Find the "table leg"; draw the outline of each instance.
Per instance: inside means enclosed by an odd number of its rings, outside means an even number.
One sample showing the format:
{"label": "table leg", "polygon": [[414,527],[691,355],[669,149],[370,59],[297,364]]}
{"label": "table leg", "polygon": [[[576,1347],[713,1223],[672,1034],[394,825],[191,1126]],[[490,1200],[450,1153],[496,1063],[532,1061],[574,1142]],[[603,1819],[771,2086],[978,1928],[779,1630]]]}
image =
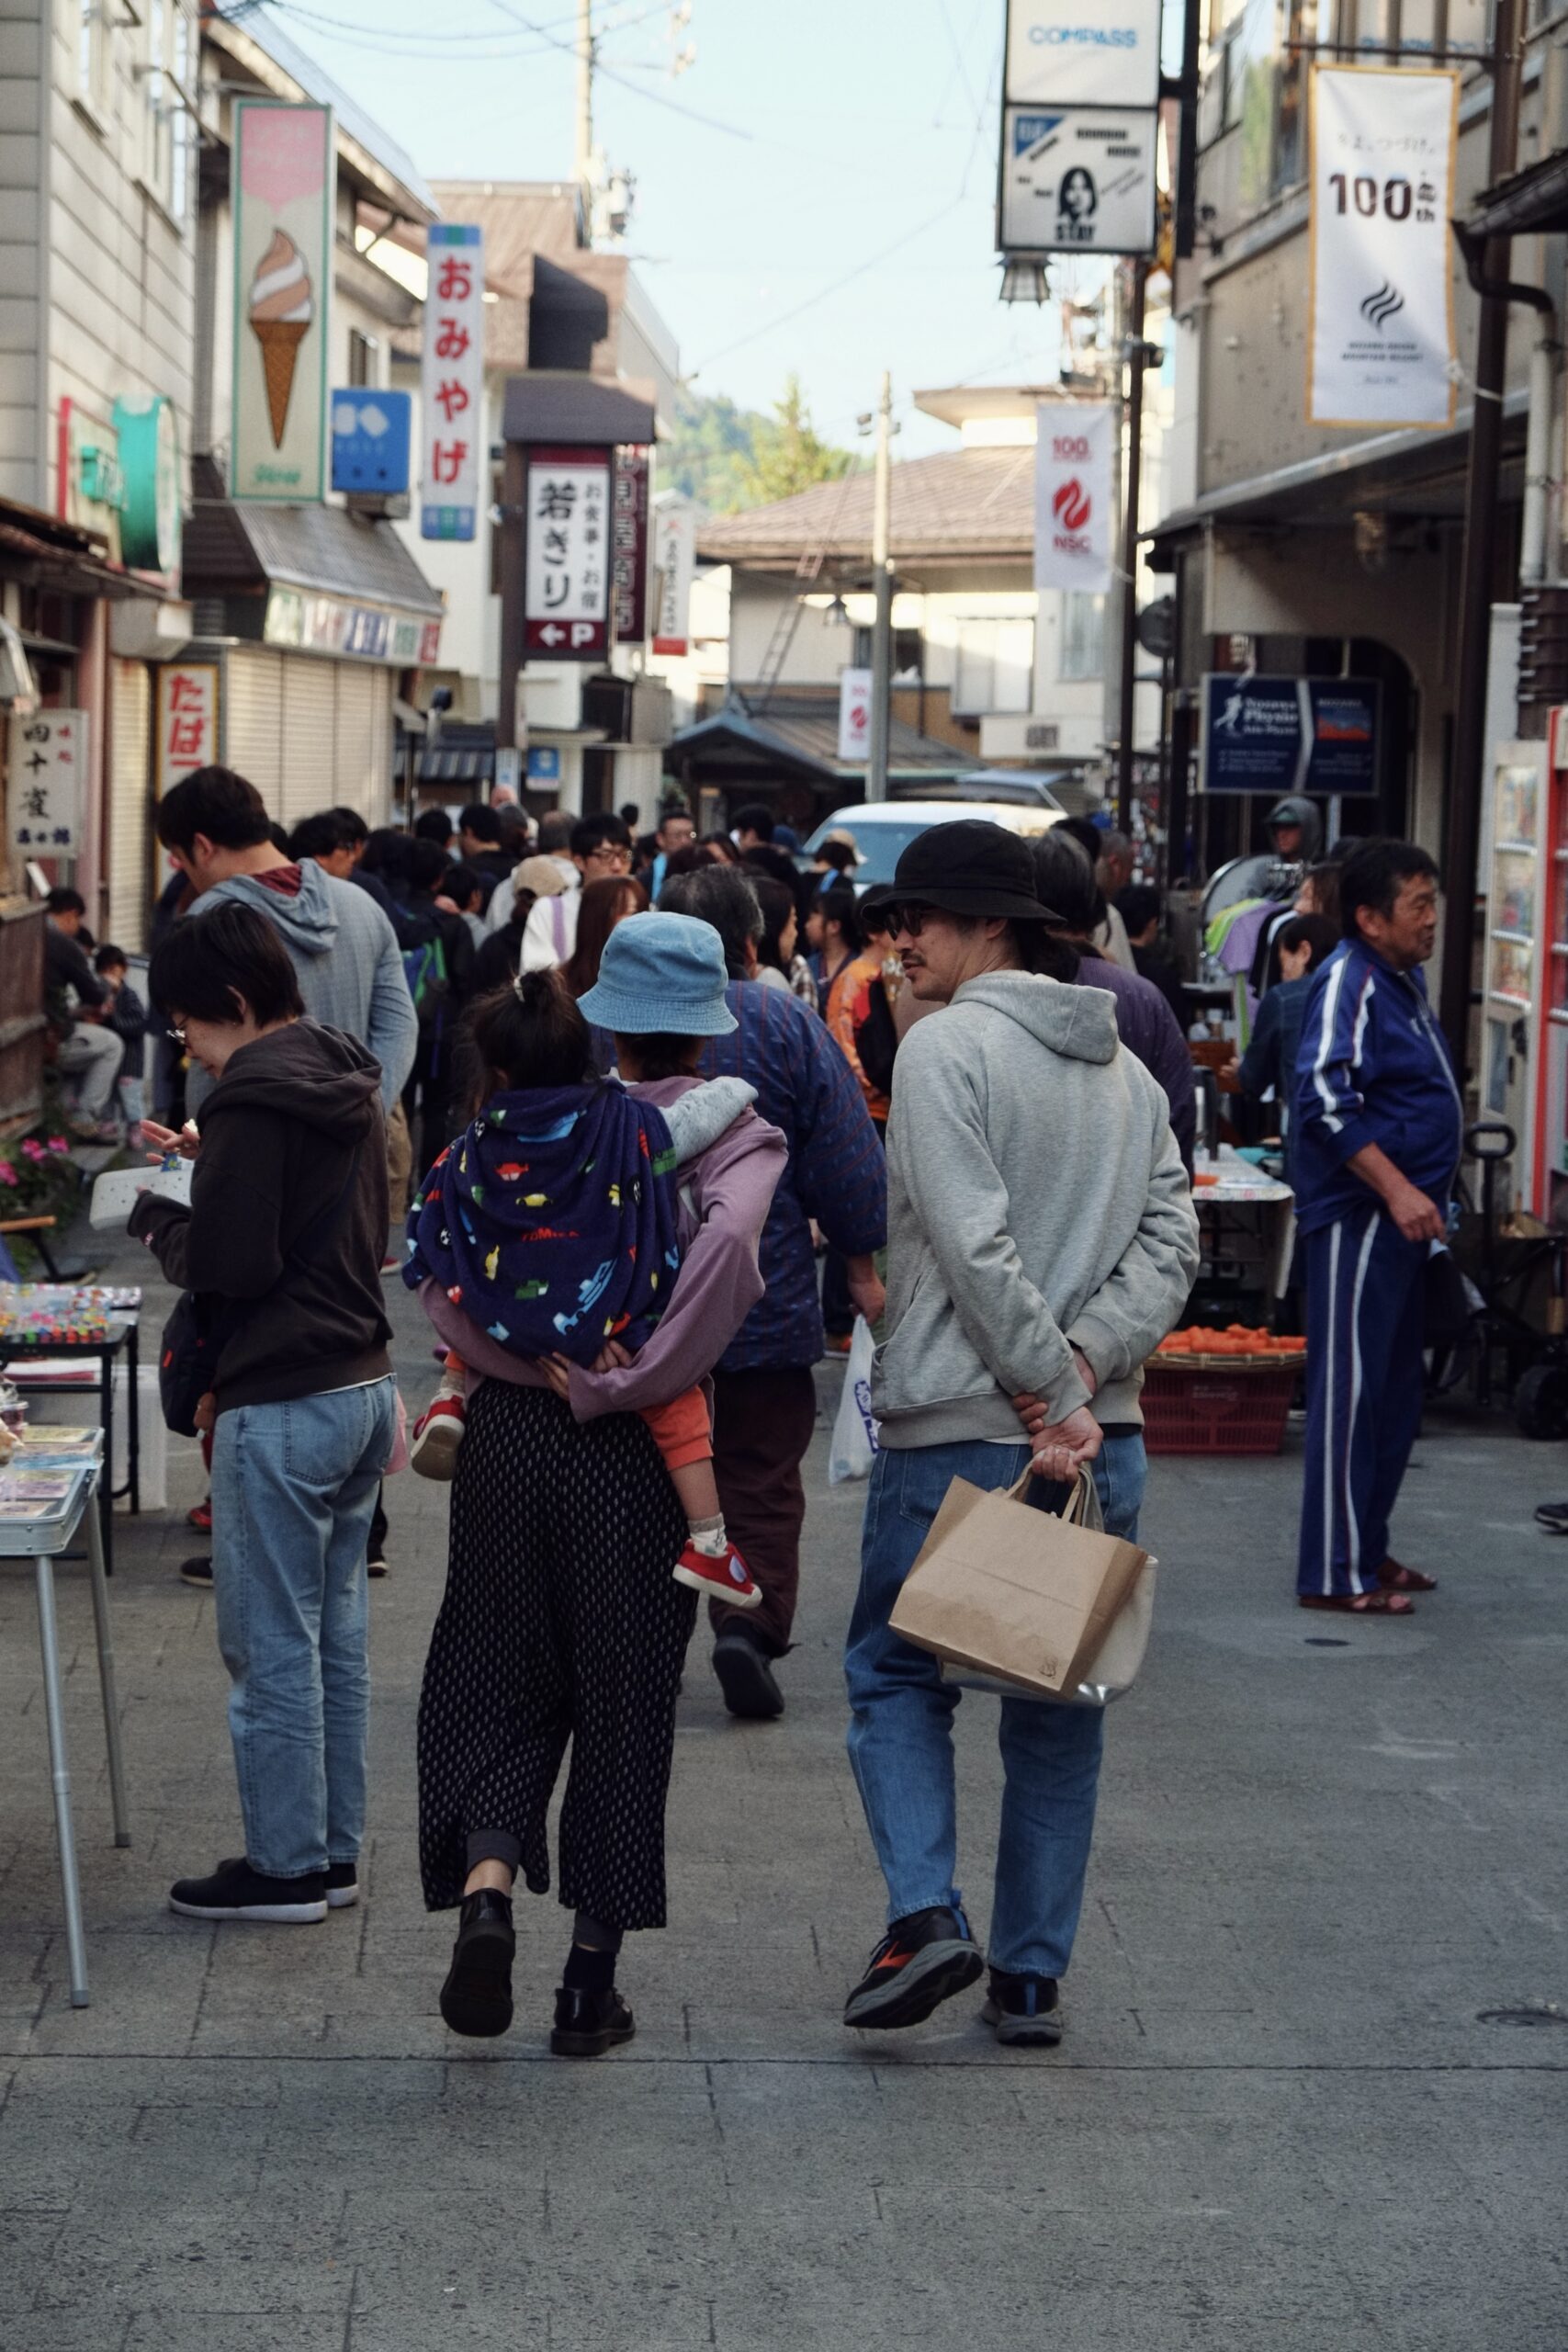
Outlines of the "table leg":
{"label": "table leg", "polygon": [[116,1848],[128,1848],[131,1843],[129,1821],[112,1636],[100,1529],[91,1510],[85,1514],[87,1554],[106,1734],[107,1762]]}
{"label": "table leg", "polygon": [[48,1555],[37,1557],[37,1592],[47,1722],[65,1917],[72,2007],[85,2007],[89,2001],[77,1861],[71,1806],[70,1781],[64,1736],[62,1697],[52,1566]]}
{"label": "table leg", "polygon": [[100,1375],[101,1422],[104,1442],[104,1455],[98,1498],[106,1576],[113,1575],[113,1514],[114,1477],[112,1392],[112,1351],[107,1351],[99,1355]]}
{"label": "table leg", "polygon": [[139,1325],[133,1322],[129,1326],[127,1339],[129,1467],[130,1510],[133,1516],[141,1512],[140,1485]]}

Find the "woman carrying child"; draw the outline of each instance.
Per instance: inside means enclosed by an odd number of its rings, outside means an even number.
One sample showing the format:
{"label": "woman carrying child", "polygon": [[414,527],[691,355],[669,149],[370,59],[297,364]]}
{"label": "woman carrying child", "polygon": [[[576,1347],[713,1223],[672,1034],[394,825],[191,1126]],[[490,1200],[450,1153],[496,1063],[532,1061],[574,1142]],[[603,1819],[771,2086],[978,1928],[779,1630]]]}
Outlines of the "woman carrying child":
{"label": "woman carrying child", "polygon": [[[761,1292],[757,1243],[785,1156],[783,1138],[750,1109],[753,1091],[732,1080],[700,1088],[693,1073],[705,1039],[730,1030],[722,949],[712,928],[680,916],[637,915],[610,934],[598,983],[576,1007],[555,974],[529,975],[473,1008],[472,1042],[487,1073],[480,1112],[432,1173],[412,1223],[408,1278],[466,1372],[466,1396],[437,1399],[456,1453],[448,1583],[425,1670],[419,1731],[422,1866],[427,1906],[462,1910],[441,2011],[455,2031],[494,2035],[511,2024],[513,1876],[547,1892],[547,1807],[570,1739],[572,1754],[560,1826],[560,1900],[577,1915],[550,2045],[558,2054],[595,2055],[632,2034],[632,2018],[614,1982],[622,1933],[665,1924],[663,1826],[677,1691],[700,1589],[739,1598],[753,1589],[718,1514],[702,1382]],[[611,1030],[629,1091],[601,1080],[593,1064],[588,1023]]]}

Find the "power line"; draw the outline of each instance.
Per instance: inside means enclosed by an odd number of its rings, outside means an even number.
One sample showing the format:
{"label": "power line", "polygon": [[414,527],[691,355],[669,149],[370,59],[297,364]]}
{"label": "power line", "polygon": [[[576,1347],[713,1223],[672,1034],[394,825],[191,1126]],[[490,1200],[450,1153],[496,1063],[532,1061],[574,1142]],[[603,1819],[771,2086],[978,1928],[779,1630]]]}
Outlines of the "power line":
{"label": "power line", "polygon": [[[643,99],[710,129],[749,143],[752,134],[734,124],[707,116],[661,93],[643,88],[596,58],[594,73]],[[507,0],[491,0],[491,5],[527,30],[544,37],[549,46],[575,57],[577,53],[576,40],[553,38],[546,26],[528,20]]]}
{"label": "power line", "polygon": [[714,352],[688,375],[686,381],[693,381],[706,368],[770,334],[864,276],[953,213],[964,200],[962,196],[948,201],[935,212],[887,245],[791,309],[772,318],[767,323]]}

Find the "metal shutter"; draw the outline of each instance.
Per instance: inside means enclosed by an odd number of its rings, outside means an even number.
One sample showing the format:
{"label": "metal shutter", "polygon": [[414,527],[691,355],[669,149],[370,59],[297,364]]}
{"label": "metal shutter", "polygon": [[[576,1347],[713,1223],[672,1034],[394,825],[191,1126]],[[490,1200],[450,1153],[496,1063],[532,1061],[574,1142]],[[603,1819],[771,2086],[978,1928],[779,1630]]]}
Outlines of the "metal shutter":
{"label": "metal shutter", "polygon": [[344,663],[338,666],[336,680],[334,802],[356,808],[372,827],[380,822],[376,792],[375,723],[378,674],[374,669]]}
{"label": "metal shutter", "polygon": [[361,806],[371,826],[388,824],[392,817],[395,746],[395,729],[393,710],[395,673],[383,667],[372,673],[373,700],[370,736],[370,763],[367,780],[367,800]]}
{"label": "metal shutter", "polygon": [[224,763],[256,786],[270,814],[277,818],[281,810],[283,685],[284,656],[269,650],[247,648],[229,650],[222,684]]}
{"label": "metal shutter", "polygon": [[107,888],[108,938],[132,954],[144,944],[150,890],[152,791],[150,770],[151,729],[151,684],[148,667],[140,661],[114,658],[110,664],[110,728],[108,750]]}
{"label": "metal shutter", "polygon": [[279,814],[283,824],[290,830],[304,818],[333,807],[340,797],[335,786],[335,684],[342,664],[328,661],[291,655],[284,657],[282,775]]}

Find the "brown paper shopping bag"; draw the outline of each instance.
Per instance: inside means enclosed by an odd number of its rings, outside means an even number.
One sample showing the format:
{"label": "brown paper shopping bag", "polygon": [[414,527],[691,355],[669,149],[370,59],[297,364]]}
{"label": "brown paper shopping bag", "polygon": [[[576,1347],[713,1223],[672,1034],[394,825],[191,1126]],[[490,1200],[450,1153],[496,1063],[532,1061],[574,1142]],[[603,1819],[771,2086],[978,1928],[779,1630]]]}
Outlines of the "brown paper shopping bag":
{"label": "brown paper shopping bag", "polygon": [[1076,1685],[1130,1595],[1148,1555],[1139,1546],[1077,1523],[1084,1480],[1068,1518],[1033,1510],[1022,1501],[1030,1472],[1011,1490],[986,1490],[954,1478],[891,1613],[891,1630],[945,1661],[1002,1677],[1043,1693],[1058,1693]]}

